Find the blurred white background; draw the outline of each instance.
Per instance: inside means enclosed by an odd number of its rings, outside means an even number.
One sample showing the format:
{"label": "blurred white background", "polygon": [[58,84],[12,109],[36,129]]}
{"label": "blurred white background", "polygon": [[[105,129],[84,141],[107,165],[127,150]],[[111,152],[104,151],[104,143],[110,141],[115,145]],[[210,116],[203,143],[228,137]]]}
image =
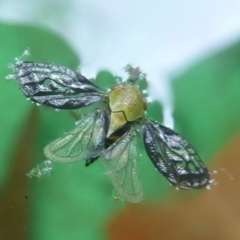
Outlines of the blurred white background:
{"label": "blurred white background", "polygon": [[164,111],[164,123],[172,128],[173,122],[171,115],[173,109],[173,101],[170,86],[170,78],[182,71],[198,59],[210,54],[230,44],[238,39],[240,35],[240,0],[203,0],[199,1],[189,0],[167,0],[163,1],[153,0],[144,1],[138,0],[124,0],[120,1],[100,0],[43,0],[9,0],[0,2],[0,20],[20,23],[35,24],[53,29],[67,39],[82,59],[81,65],[82,73],[89,77],[93,77],[101,69],[107,69],[118,75],[123,75],[122,67],[129,63],[139,67],[147,74],[152,98],[161,100]]}

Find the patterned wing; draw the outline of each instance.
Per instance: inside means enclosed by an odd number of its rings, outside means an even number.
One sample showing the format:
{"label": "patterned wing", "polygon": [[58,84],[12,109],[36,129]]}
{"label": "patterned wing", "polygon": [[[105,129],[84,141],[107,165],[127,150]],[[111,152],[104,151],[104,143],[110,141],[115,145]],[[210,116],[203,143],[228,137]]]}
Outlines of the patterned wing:
{"label": "patterned wing", "polygon": [[170,183],[183,189],[197,189],[202,188],[208,185],[210,181],[209,173],[207,169],[204,164],[199,157],[192,146],[182,137],[176,133],[172,130],[155,122],[149,121],[143,124],[143,137],[145,148],[149,157],[157,169],[167,178]]}
{"label": "patterned wing", "polygon": [[105,127],[105,113],[99,110],[94,113],[89,114],[84,117],[77,122],[76,128],[71,131],[67,132],[63,137],[57,139],[48,145],[44,149],[44,153],[47,158],[53,161],[62,162],[73,162],[79,160],[87,160],[95,157],[99,155],[103,150],[105,146],[105,135],[106,131]]}
{"label": "patterned wing", "polygon": [[128,201],[136,203],[141,201],[143,197],[143,192],[137,163],[138,161],[139,155],[137,147],[137,134],[136,130],[130,130],[124,134],[118,141],[110,146],[105,152],[103,156],[102,162],[106,170],[107,174],[110,178],[116,190],[122,198]]}
{"label": "patterned wing", "polygon": [[15,71],[15,76],[20,86],[22,91],[26,97],[35,102],[49,106],[59,109],[75,109],[84,107],[99,101],[103,98],[104,94],[100,89],[87,79],[79,73],[71,70],[65,67],[59,65],[43,63],[31,62],[22,62],[16,64]]}

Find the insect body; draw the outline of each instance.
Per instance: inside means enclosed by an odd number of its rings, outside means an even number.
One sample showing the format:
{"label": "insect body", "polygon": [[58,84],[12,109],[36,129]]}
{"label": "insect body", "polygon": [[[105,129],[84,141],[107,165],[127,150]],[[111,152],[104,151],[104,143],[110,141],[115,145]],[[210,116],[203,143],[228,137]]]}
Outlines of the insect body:
{"label": "insect body", "polygon": [[145,148],[147,153],[157,170],[163,174],[171,184],[183,189],[195,189],[202,188],[208,185],[210,181],[210,177],[207,169],[191,145],[183,138],[172,130],[159,124],[159,123],[146,119],[144,115],[147,108],[147,103],[142,93],[134,83],[138,82],[131,78],[127,82],[115,85],[107,94],[79,73],[62,66],[52,64],[28,62],[16,63],[15,76],[22,91],[26,97],[39,104],[43,104],[58,109],[77,109],[88,106],[95,103],[100,103],[98,110],[91,112],[80,119],[73,130],[68,132],[63,136],[55,140],[44,148],[44,153],[47,158],[53,161],[62,162],[72,162],[80,160],[85,160],[88,166],[100,157],[108,175],[120,196],[126,200],[132,202],[140,202],[143,197],[143,192],[139,174],[138,165],[139,154],[137,138],[142,137]]}
{"label": "insect body", "polygon": [[108,136],[115,131],[120,127],[124,125],[128,122],[131,122],[136,120],[144,116],[144,113],[147,107],[146,99],[145,99],[143,95],[137,87],[129,84],[120,84],[115,86],[114,86],[110,92],[108,93],[109,101],[109,106],[111,110],[111,118],[110,116],[111,122],[110,127],[107,136]]}

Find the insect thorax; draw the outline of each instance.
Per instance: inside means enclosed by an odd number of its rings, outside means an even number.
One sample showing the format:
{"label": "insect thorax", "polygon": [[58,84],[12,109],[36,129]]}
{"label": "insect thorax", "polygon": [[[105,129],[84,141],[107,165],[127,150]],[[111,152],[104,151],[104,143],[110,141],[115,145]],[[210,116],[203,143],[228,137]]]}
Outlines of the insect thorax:
{"label": "insect thorax", "polygon": [[147,102],[142,93],[136,86],[128,84],[119,84],[114,86],[108,94],[109,98],[109,106],[111,110],[111,121],[108,133],[108,136],[113,132],[128,122],[131,122],[136,120],[144,116],[144,113],[147,108]]}

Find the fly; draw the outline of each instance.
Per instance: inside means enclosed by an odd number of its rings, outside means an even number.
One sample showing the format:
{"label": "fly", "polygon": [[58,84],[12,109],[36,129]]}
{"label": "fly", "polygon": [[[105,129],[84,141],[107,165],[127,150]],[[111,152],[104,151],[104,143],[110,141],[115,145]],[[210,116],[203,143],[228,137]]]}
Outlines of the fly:
{"label": "fly", "polygon": [[118,84],[112,87],[110,91],[106,92],[98,87],[85,77],[79,73],[63,66],[52,64],[33,62],[17,62],[15,68],[15,76],[24,95],[33,102],[51,107],[55,109],[66,109],[70,110],[83,108],[99,102],[98,109],[85,115],[77,122],[76,127],[51,143],[44,148],[44,153],[46,157],[52,161],[59,162],[74,162],[80,160],[85,160],[87,166],[91,164],[100,157],[107,174],[110,178],[118,194],[125,200],[136,203],[141,201],[143,197],[143,191],[138,168],[139,153],[138,146],[138,138],[141,137],[143,141],[147,155],[154,165],[157,170],[173,185],[183,189],[199,189],[208,186],[210,182],[210,176],[208,170],[190,143],[172,130],[154,121],[145,118],[145,112],[147,109],[147,102],[143,94],[137,86],[137,82],[140,72],[139,68],[129,68],[130,77],[126,82]]}

